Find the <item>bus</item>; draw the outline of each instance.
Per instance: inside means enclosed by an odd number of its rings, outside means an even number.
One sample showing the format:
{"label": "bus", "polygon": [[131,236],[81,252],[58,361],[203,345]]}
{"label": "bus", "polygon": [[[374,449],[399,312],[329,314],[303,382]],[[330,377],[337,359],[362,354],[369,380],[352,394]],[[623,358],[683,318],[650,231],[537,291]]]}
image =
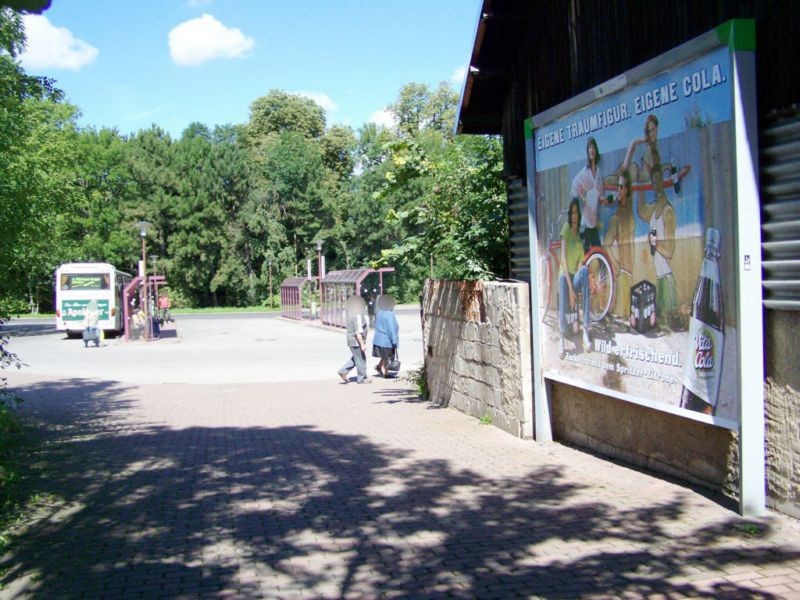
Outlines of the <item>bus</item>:
{"label": "bus", "polygon": [[83,331],[86,308],[90,301],[96,300],[99,311],[98,327],[110,333],[119,333],[123,328],[123,289],[131,280],[131,275],[117,270],[113,265],[106,263],[64,263],[55,270],[55,293],[56,329],[67,333],[70,337],[78,335]]}

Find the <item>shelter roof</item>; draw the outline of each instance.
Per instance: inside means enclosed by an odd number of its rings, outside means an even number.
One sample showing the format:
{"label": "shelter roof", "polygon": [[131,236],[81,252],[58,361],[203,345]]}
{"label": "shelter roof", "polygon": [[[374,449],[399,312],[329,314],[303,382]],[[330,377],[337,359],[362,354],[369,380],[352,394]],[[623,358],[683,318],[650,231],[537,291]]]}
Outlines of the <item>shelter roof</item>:
{"label": "shelter roof", "polygon": [[360,283],[367,275],[377,272],[370,268],[365,268],[363,269],[354,269],[334,271],[328,273],[322,281],[327,284],[334,283]]}
{"label": "shelter roof", "polygon": [[281,287],[301,287],[308,281],[307,277],[291,277],[286,279],[281,283]]}

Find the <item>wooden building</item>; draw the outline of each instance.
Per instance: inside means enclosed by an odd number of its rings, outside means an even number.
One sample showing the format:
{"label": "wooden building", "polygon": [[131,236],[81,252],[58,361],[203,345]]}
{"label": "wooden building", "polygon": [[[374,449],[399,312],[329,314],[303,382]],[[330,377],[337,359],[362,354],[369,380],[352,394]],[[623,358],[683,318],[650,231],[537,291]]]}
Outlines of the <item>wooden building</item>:
{"label": "wooden building", "polygon": [[[800,69],[795,62],[800,54],[800,5],[790,0],[679,0],[661,4],[642,0],[483,0],[456,124],[458,133],[502,135],[504,146],[504,173],[508,186],[512,278],[531,280],[529,249],[524,120],[550,108],[694,38],[733,18],[753,19],[756,26],[756,64],[762,220],[765,338],[767,473],[768,505],[800,517],[800,373],[797,349],[792,337],[800,322],[800,108]],[[737,478],[736,433],[560,384],[553,385],[552,428],[557,439],[735,495]]]}

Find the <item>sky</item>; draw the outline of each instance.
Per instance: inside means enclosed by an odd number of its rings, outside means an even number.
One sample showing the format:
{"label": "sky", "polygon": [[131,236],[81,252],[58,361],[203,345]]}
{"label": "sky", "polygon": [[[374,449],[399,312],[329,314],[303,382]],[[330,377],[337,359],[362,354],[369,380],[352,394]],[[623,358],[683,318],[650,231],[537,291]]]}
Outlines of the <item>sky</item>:
{"label": "sky", "polygon": [[52,0],[51,7],[40,15],[24,16],[28,43],[20,62],[28,74],[53,77],[68,101],[81,109],[80,126],[116,128],[124,136],[156,124],[177,138],[190,123],[197,122],[210,126],[247,123],[251,102],[275,89],[312,98],[326,110],[328,125],[343,124],[357,129],[367,122],[390,125],[386,106],[395,100],[402,85],[413,82],[435,86],[446,80],[460,93],[474,38],[481,0],[135,0]]}

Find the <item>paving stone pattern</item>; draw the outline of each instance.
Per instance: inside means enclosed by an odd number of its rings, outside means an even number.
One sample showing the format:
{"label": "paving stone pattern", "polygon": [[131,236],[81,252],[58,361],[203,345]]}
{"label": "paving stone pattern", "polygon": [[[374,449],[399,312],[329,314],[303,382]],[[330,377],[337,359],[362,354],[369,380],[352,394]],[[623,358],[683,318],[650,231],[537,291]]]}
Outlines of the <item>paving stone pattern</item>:
{"label": "paving stone pattern", "polygon": [[217,385],[160,384],[143,385],[9,373],[11,385],[25,398],[24,413],[44,426],[45,440],[29,482],[46,500],[32,518],[17,527],[9,550],[0,563],[0,598],[583,598],[800,598],[800,528],[796,521],[774,514],[755,520],[741,519],[725,500],[556,444],[543,446],[516,438],[454,410],[418,401],[405,380],[379,380],[363,386],[338,382],[333,369],[330,380],[295,383]]}

